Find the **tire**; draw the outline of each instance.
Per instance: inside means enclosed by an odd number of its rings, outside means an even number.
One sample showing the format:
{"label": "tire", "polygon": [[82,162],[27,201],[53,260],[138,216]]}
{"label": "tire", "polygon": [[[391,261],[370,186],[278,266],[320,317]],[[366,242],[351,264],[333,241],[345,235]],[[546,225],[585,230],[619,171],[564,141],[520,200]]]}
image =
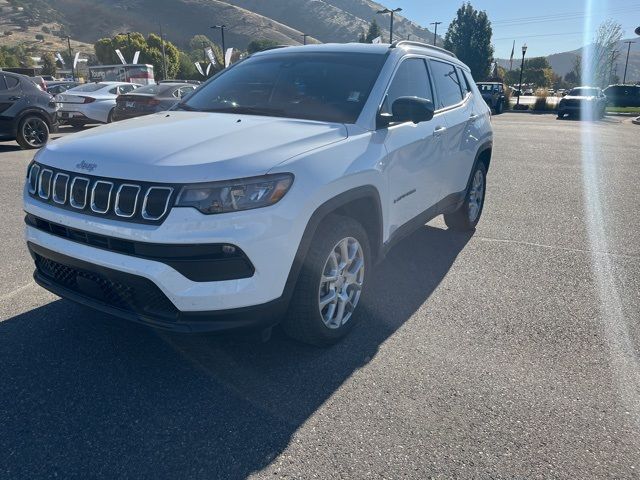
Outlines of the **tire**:
{"label": "tire", "polygon": [[[300,272],[286,316],[282,324],[285,333],[292,338],[302,342],[318,346],[326,346],[335,343],[347,334],[353,327],[356,320],[353,314],[360,303],[366,282],[366,274],[370,266],[370,254],[368,237],[363,227],[352,218],[336,215],[329,215],[318,227],[316,235],[312,241]],[[347,275],[337,274],[341,269],[343,245],[347,247],[348,257],[353,256],[352,260],[342,269]],[[332,291],[334,300],[321,307],[321,298],[330,299]],[[343,316],[338,318],[342,308]]]}
{"label": "tire", "polygon": [[16,142],[24,149],[35,149],[43,147],[48,142],[50,131],[47,122],[41,117],[37,115],[28,115],[19,122]]}
{"label": "tire", "polygon": [[114,120],[115,107],[109,111],[109,113],[107,119],[107,123],[111,123],[115,121]]}
{"label": "tire", "polygon": [[[449,229],[457,231],[469,231],[474,230],[480,219],[483,209],[486,190],[486,168],[483,162],[477,162],[467,190],[463,204],[453,213],[444,215],[444,220]],[[478,192],[480,196],[478,199]]]}
{"label": "tire", "polygon": [[503,112],[504,106],[504,102],[500,101],[496,106],[495,110],[495,114],[498,115],[502,114]]}

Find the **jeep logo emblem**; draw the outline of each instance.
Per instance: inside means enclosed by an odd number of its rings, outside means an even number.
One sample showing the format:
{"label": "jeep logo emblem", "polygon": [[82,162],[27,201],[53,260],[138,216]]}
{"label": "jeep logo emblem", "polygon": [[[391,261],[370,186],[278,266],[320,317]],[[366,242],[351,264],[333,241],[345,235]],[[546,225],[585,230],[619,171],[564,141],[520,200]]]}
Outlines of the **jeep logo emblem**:
{"label": "jeep logo emblem", "polygon": [[92,172],[93,170],[97,168],[97,164],[93,163],[88,163],[84,161],[82,161],[76,165],[76,168],[88,171],[88,172]]}

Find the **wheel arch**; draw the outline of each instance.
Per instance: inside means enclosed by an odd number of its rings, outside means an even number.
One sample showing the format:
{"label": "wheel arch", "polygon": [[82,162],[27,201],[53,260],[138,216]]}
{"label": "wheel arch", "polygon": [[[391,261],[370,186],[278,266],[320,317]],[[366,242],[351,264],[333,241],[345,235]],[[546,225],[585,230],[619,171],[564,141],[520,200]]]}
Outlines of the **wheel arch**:
{"label": "wheel arch", "polygon": [[288,304],[311,243],[323,220],[333,214],[341,215],[350,217],[361,223],[368,236],[372,256],[374,262],[382,255],[383,223],[382,208],[379,191],[372,185],[365,185],[343,192],[320,205],[313,213],[308,221],[297,251],[285,285],[284,294],[287,305]]}
{"label": "wheel arch", "polygon": [[20,123],[28,116],[32,115],[37,116],[44,120],[51,131],[53,124],[52,120],[49,114],[45,111],[39,108],[35,107],[31,107],[24,110],[15,118],[14,123],[14,129],[17,134]]}

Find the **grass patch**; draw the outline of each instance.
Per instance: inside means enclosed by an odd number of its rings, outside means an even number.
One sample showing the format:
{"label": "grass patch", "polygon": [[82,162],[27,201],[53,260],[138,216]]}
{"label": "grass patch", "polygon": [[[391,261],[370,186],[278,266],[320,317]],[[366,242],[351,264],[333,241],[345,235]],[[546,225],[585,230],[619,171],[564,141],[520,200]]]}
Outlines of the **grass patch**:
{"label": "grass patch", "polygon": [[608,107],[607,106],[606,111],[612,113],[622,113],[635,114],[640,115],[640,108],[638,107]]}

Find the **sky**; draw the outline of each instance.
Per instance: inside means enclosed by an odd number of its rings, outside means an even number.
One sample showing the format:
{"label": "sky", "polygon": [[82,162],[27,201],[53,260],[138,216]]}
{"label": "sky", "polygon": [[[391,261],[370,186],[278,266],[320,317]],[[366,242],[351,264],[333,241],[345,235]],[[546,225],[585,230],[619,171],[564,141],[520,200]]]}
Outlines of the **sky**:
{"label": "sky", "polygon": [[[635,38],[634,29],[640,25],[640,0],[538,0],[534,2],[511,2],[503,0],[471,0],[472,5],[477,9],[486,11],[493,27],[493,41],[496,58],[509,58],[514,39],[516,43],[516,58],[520,55],[522,43],[528,45],[527,56],[542,56],[576,49],[591,41],[598,25],[603,21],[610,18],[620,23],[624,31],[624,38]],[[403,7],[402,15],[421,25],[433,30],[429,23],[436,21],[444,22],[438,27],[438,34],[444,33],[463,0],[438,2],[427,0],[378,0],[390,8]],[[640,37],[632,49],[640,51]]]}

